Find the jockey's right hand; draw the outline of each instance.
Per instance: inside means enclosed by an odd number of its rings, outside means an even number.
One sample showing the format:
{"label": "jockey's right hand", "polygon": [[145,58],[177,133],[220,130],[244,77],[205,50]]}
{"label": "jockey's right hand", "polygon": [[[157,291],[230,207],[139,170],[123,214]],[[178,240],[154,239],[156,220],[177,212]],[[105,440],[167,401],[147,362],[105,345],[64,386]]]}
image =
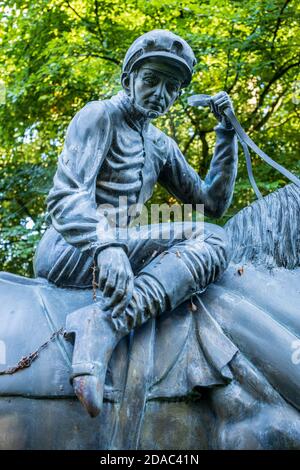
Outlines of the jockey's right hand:
{"label": "jockey's right hand", "polygon": [[231,122],[229,120],[224,113],[224,110],[229,109],[234,113],[233,103],[232,103],[231,99],[227,93],[223,91],[222,91],[211,97],[210,102],[210,106],[211,110],[218,121],[222,123],[225,128],[232,128]]}
{"label": "jockey's right hand", "polygon": [[112,316],[116,317],[122,313],[126,308],[131,299],[134,285],[134,275],[128,258],[124,250],[120,247],[107,247],[101,251],[98,255],[97,261],[99,269],[99,288],[107,299],[106,307],[112,309]]}

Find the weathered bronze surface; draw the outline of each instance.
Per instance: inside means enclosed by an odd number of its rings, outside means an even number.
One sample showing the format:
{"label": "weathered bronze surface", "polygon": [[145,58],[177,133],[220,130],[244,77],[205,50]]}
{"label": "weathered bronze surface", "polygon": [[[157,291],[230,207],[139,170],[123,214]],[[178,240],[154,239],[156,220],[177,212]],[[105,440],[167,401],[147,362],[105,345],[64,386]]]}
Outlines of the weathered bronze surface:
{"label": "weathered bronze surface", "polygon": [[142,223],[141,212],[158,182],[183,203],[197,209],[203,204],[205,214],[218,218],[226,211],[231,202],[237,170],[237,139],[228,116],[233,115],[233,104],[224,91],[210,98],[210,108],[219,122],[215,129],[216,144],[209,170],[204,180],[189,165],[175,142],[152,124],[152,120],[166,113],[191,80],[195,63],[193,51],[183,39],[167,31],[149,32],[136,40],[126,54],[121,78],[123,91],[109,100],[89,102],[70,122],[48,203],[50,225],[39,245],[35,259],[36,279],[27,279],[5,273],[0,276],[0,339],[6,346],[7,362],[0,372],[0,448],[181,449],[257,449],[300,448],[300,373],[298,356],[300,325],[298,308],[300,271],[299,228],[300,189],[291,185],[251,205],[228,222],[224,229],[216,225],[184,220],[180,222]]}

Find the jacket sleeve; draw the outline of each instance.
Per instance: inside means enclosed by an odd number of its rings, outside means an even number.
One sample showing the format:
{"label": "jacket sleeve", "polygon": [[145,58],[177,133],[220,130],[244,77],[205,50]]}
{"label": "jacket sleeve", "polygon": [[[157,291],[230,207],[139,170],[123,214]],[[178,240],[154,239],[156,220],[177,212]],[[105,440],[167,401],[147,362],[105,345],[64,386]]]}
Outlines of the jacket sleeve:
{"label": "jacket sleeve", "polygon": [[126,245],[118,241],[115,232],[109,225],[105,216],[100,214],[97,210],[95,195],[96,191],[96,180],[100,166],[107,153],[111,140],[111,127],[109,114],[104,103],[95,101],[87,104],[84,108],[75,115],[68,128],[64,148],[59,158],[58,167],[54,179],[54,183],[47,199],[47,208],[54,228],[61,234],[68,243],[93,256],[107,246],[121,246],[126,249]]}
{"label": "jacket sleeve", "polygon": [[216,142],[214,154],[207,174],[204,181],[188,163],[173,139],[169,138],[169,149],[166,162],[159,176],[159,183],[163,185],[168,191],[183,203],[192,205],[203,204],[205,215],[217,218],[221,217],[230,205],[232,199],[235,181],[237,173],[237,141],[234,129],[226,129],[220,124],[215,128],[216,136]]}

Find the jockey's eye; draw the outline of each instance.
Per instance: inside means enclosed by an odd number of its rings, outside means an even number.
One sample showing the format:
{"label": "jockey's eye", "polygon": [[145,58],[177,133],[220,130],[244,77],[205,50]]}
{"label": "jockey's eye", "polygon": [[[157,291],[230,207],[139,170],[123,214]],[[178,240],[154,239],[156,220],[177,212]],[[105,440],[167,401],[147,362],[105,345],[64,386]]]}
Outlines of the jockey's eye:
{"label": "jockey's eye", "polygon": [[147,76],[143,78],[144,83],[148,84],[150,86],[155,86],[158,82],[157,78],[153,76]]}
{"label": "jockey's eye", "polygon": [[172,82],[168,82],[167,87],[168,92],[172,93],[174,92],[178,92],[180,88],[180,84],[178,83]]}

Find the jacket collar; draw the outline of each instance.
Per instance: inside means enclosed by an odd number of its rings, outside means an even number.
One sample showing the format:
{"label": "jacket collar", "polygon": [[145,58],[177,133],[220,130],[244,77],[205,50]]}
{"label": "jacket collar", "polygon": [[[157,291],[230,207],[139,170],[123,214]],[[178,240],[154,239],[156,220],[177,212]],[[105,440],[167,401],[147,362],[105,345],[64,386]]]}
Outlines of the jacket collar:
{"label": "jacket collar", "polygon": [[128,95],[124,91],[120,91],[117,95],[113,96],[112,99],[113,103],[117,105],[122,111],[128,124],[134,129],[140,133],[148,130],[148,127],[151,120],[140,112],[140,111],[135,108],[134,104]]}

